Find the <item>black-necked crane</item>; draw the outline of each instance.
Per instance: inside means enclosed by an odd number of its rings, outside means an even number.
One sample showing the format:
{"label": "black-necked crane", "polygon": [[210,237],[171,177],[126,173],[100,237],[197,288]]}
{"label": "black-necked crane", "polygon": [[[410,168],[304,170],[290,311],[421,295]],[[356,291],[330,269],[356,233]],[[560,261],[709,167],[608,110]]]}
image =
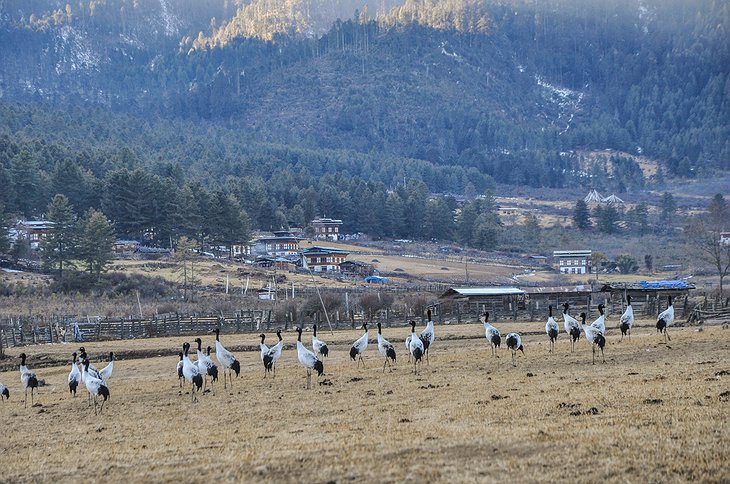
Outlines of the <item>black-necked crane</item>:
{"label": "black-necked crane", "polygon": [[381,324],[379,321],[377,324],[378,330],[377,339],[378,345],[378,349],[381,354],[385,359],[383,370],[384,373],[386,365],[389,367],[390,371],[393,371],[389,361],[390,358],[395,364],[396,360],[396,354],[395,350],[394,345],[385,339],[382,335],[382,329]]}
{"label": "black-necked crane", "polygon": [[70,394],[75,397],[77,392],[77,388],[81,380],[81,373],[78,367],[77,362],[77,354],[75,351],[72,355],[72,363],[70,372],[68,376],[68,382]]}
{"label": "black-necked crane", "polygon": [[264,378],[266,378],[267,374],[272,370],[273,362],[272,358],[269,354],[270,348],[265,344],[265,340],[266,336],[262,332],[259,336],[261,340],[259,345],[260,349],[260,358],[263,364],[264,368]]}
{"label": "black-necked crane", "polygon": [[276,332],[278,338],[278,342],[270,348],[269,353],[271,358],[273,373],[274,378],[276,374],[276,365],[281,356],[283,347],[283,339],[281,335],[281,331],[279,328]]}
{"label": "black-necked crane", "polygon": [[202,339],[198,337],[194,340],[197,344],[197,349],[196,353],[197,359],[196,363],[201,374],[204,380],[203,392],[206,393],[207,383],[207,378],[211,377],[211,387],[218,377],[218,370],[212,359],[202,351]]}
{"label": "black-necked crane", "polygon": [[235,372],[236,376],[238,377],[240,373],[240,363],[230,351],[229,351],[221,344],[219,339],[220,329],[216,328],[215,330],[216,338],[215,346],[216,350],[216,358],[223,369],[224,377],[224,390],[226,387],[226,370],[228,373],[228,379],[232,386],[232,378],[231,371]]}
{"label": "black-necked crane", "polygon": [[489,316],[489,312],[484,312],[484,324],[485,336],[490,345],[492,351],[492,355],[498,357],[496,353],[496,349],[500,347],[501,343],[501,335],[499,331],[492,325],[488,322]]}
{"label": "black-necked crane", "polygon": [[311,389],[311,372],[313,368],[318,373],[318,377],[323,374],[323,364],[317,357],[315,353],[309,350],[302,344],[301,340],[302,328],[297,326],[296,330],[298,334],[297,347],[298,361],[307,369],[307,389]]}
{"label": "black-necked crane", "polygon": [[422,365],[422,360],[424,352],[424,346],[422,341],[415,331],[416,322],[411,320],[411,325],[412,329],[409,342],[409,352],[413,358],[414,368],[414,374],[418,375],[418,366],[420,362]]}
{"label": "black-necked crane", "polygon": [[627,294],[627,306],[625,310],[620,319],[621,341],[623,340],[624,336],[628,336],[630,341],[630,334],[634,321],[634,316],[633,309],[631,303],[631,296]]}
{"label": "black-necked crane", "polygon": [[317,337],[317,326],[315,323],[313,326],[312,345],[314,352],[322,355],[322,357],[328,357],[328,347],[326,343]]}
{"label": "black-necked crane", "polygon": [[109,398],[110,394],[108,387],[104,381],[91,375],[88,371],[88,367],[90,363],[88,359],[84,359],[84,365],[86,374],[84,382],[88,391],[93,397],[95,415],[97,415],[97,397],[99,396],[104,397],[98,414],[102,412],[104,403]]}
{"label": "black-necked crane", "polygon": [[552,353],[554,350],[554,346],[558,336],[559,332],[559,327],[557,323],[554,319],[552,313],[552,305],[549,305],[549,316],[545,328],[546,333],[550,340],[550,348],[549,352]]}
{"label": "black-necked crane", "polygon": [[186,342],[183,345],[183,375],[185,379],[191,383],[191,401],[197,401],[196,391],[200,391],[203,385],[203,377],[197,365],[191,361],[188,355],[190,344]]}
{"label": "black-necked crane", "polygon": [[20,353],[21,363],[19,367],[21,383],[22,383],[25,390],[24,406],[27,407],[27,397],[28,389],[32,390],[31,391],[31,402],[34,406],[34,392],[38,387],[38,382],[37,375],[29,370],[26,365],[26,359],[27,357],[25,353]]}
{"label": "black-necked crane", "polygon": [[427,317],[428,321],[426,326],[419,336],[422,342],[424,347],[424,351],[427,363],[429,363],[429,350],[435,339],[434,323],[432,319],[432,314],[430,308],[427,312]]}
{"label": "black-necked crane", "polygon": [[672,341],[668,334],[668,327],[672,325],[674,321],[674,310],[671,295],[668,298],[668,305],[667,309],[660,313],[657,320],[656,326],[657,332],[664,333],[665,341]]}
{"label": "black-necked crane", "polygon": [[563,310],[564,328],[566,333],[570,335],[571,341],[571,352],[575,352],[575,342],[579,339],[581,332],[580,322],[568,314],[569,307],[569,303],[565,302],[563,305]]}
{"label": "black-necked crane", "polygon": [[603,333],[593,326],[586,324],[586,317],[585,313],[581,313],[582,325],[587,341],[591,342],[592,346],[593,358],[593,365],[595,362],[596,344],[600,349],[604,364],[605,362],[604,348],[606,341]]}
{"label": "black-necked crane", "polygon": [[367,323],[364,323],[363,326],[364,330],[364,334],[355,341],[352,345],[350,351],[350,357],[352,361],[356,361],[356,366],[362,363],[364,369],[364,361],[362,355],[368,345],[369,331],[368,333]]}
{"label": "black-necked crane", "polygon": [[599,317],[591,323],[591,326],[597,330],[602,334],[605,334],[605,313],[604,311],[605,307],[602,303],[598,305]]}
{"label": "black-necked crane", "polygon": [[0,383],[0,400],[3,400],[3,398],[9,400],[9,396],[10,396],[9,390],[4,384]]}
{"label": "black-necked crane", "polygon": [[179,381],[179,385],[181,389],[182,388],[184,380],[185,379],[183,373],[183,352],[179,352],[178,355],[179,356],[179,360],[177,364],[177,373]]}
{"label": "black-necked crane", "polygon": [[515,332],[507,333],[506,339],[506,343],[507,347],[511,350],[512,354],[512,360],[513,366],[516,366],[516,352],[521,351],[524,356],[524,351],[522,343],[520,334]]}

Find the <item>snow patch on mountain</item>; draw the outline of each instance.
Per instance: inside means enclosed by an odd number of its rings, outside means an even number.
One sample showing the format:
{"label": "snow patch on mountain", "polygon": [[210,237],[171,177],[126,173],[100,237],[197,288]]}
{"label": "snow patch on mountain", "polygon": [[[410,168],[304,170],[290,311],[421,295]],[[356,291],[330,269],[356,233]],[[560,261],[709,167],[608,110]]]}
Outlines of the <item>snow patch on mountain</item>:
{"label": "snow patch on mountain", "polygon": [[75,29],[69,25],[65,25],[59,29],[58,35],[55,37],[54,48],[56,59],[55,70],[57,74],[67,73],[77,71],[97,70],[101,62],[101,56],[93,49],[91,41],[85,33]]}
{"label": "snow patch on mountain", "polygon": [[555,121],[565,126],[560,132],[560,135],[568,131],[575,115],[581,108],[581,103],[584,96],[583,92],[553,85],[548,82],[541,77],[536,75],[535,78],[537,83],[543,90],[543,97],[552,105],[557,109]]}
{"label": "snow patch on mountain", "polygon": [[170,37],[178,36],[180,25],[181,27],[181,22],[176,16],[171,13],[168,2],[167,0],[160,0],[161,14],[161,18],[164,29],[165,36]]}

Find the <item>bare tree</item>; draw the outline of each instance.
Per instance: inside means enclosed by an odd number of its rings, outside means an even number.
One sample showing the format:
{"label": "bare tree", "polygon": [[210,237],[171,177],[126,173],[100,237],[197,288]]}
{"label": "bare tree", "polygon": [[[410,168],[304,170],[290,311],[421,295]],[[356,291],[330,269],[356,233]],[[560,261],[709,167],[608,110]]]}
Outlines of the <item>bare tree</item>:
{"label": "bare tree", "polygon": [[722,228],[716,224],[710,224],[708,219],[699,218],[690,223],[688,228],[692,244],[699,248],[705,259],[712,263],[719,277],[719,298],[724,301],[724,279],[730,271],[730,244],[721,239]]}

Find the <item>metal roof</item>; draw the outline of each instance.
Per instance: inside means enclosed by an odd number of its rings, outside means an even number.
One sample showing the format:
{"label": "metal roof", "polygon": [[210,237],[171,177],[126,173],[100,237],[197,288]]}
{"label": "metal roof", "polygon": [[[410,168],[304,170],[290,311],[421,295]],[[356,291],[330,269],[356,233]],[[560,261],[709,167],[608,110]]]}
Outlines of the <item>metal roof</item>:
{"label": "metal roof", "polygon": [[615,282],[604,284],[601,289],[602,292],[607,292],[613,290],[630,290],[645,291],[668,290],[688,290],[695,289],[695,286],[683,280],[656,280],[654,281],[626,282]]}
{"label": "metal roof", "polygon": [[592,293],[592,285],[575,285],[573,286],[563,286],[541,287],[525,287],[524,292],[529,295],[538,294],[561,294],[566,293],[570,294],[581,293]]}
{"label": "metal roof", "polygon": [[481,288],[451,288],[444,293],[441,297],[468,297],[491,296],[520,295],[526,292],[516,287],[483,287]]}

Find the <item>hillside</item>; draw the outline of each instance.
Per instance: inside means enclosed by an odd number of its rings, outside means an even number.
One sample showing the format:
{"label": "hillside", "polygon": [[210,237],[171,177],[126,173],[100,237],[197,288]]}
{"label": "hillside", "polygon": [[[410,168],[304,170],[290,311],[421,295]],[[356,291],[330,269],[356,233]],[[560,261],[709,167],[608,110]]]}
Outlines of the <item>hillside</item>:
{"label": "hillside", "polygon": [[646,2],[615,0],[588,8],[576,0],[555,0],[534,5],[529,2],[454,1],[432,2],[410,0],[392,8],[364,8],[357,20],[337,20],[323,35],[324,25],[356,4],[338,1],[323,10],[321,2],[259,1],[237,5],[223,1],[192,2],[184,0],[143,3],[120,0],[80,3],[81,8],[54,9],[55,1],[6,2],[1,5],[0,53],[5,60],[0,75],[0,99],[24,102],[44,102],[59,106],[100,106],[144,118],[207,120],[254,137],[300,147],[346,149],[427,160],[434,163],[474,167],[503,183],[559,186],[558,173],[579,167],[571,152],[578,149],[614,149],[658,159],[669,175],[689,176],[730,165],[728,86],[730,58],[727,36],[729,9],[720,2]]}

